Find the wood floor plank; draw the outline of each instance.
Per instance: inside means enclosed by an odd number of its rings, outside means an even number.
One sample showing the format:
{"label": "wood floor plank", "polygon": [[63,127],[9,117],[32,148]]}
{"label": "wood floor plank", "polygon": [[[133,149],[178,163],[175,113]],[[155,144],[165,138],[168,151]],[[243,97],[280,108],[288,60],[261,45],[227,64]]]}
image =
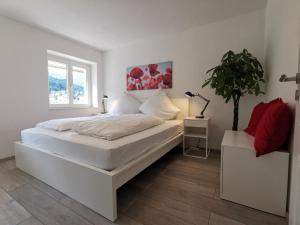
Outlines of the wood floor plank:
{"label": "wood floor plank", "polygon": [[214,198],[218,200],[221,200],[220,195],[220,186],[218,185],[215,187],[215,191]]}
{"label": "wood floor plank", "polygon": [[10,173],[14,174],[19,178],[25,181],[26,182],[30,182],[33,178],[32,176],[24,172],[17,168],[10,171],[12,172]]}
{"label": "wood floor plank", "polygon": [[148,169],[142,172],[142,173],[135,177],[127,183],[135,184],[133,185],[139,188],[144,189],[148,187],[151,183],[152,181],[158,177],[160,177],[163,172],[164,169],[160,171],[155,169],[155,170]]}
{"label": "wood floor plank", "polygon": [[166,156],[164,157],[153,164],[149,167],[147,168],[131,180],[127,183],[130,183],[139,188],[143,189],[148,187],[154,179],[161,176],[172,161],[171,162],[168,156]]}
{"label": "wood floor plank", "polygon": [[184,180],[198,184],[207,184],[216,185],[219,181],[219,173],[214,172],[202,171],[194,168],[188,167],[181,167],[177,166],[179,167],[175,169],[171,169],[167,168],[163,174],[166,176],[178,178]]}
{"label": "wood floor plank", "polygon": [[0,189],[0,204],[4,204],[9,202],[13,200],[13,198],[6,192],[1,188]]}
{"label": "wood floor plank", "polygon": [[95,225],[144,225],[128,217],[121,213],[119,213],[118,220],[114,223],[108,220],[107,219],[88,208],[74,200],[68,197],[64,197],[60,202],[65,206],[71,209],[79,215],[81,216],[91,223]]}
{"label": "wood floor plank", "polygon": [[63,194],[63,193],[53,188],[41,181],[35,178],[34,178],[30,180],[30,184],[41,191],[47,194],[55,199],[59,201],[65,197],[67,196]]}
{"label": "wood floor plank", "polygon": [[12,160],[9,160],[1,162],[0,167],[7,171],[7,170],[11,170],[16,169],[16,164],[14,159],[10,159]]}
{"label": "wood floor plank", "polygon": [[177,217],[192,224],[207,225],[209,220],[210,212],[206,210],[191,206],[182,202],[178,201],[162,196],[153,195],[149,196],[145,195],[142,194],[142,195],[138,197],[138,199],[148,205],[149,205],[158,210],[163,211],[175,217]]}
{"label": "wood floor plank", "polygon": [[165,185],[158,187],[153,184],[143,192],[146,194],[154,196],[155,195],[162,195],[175,200],[181,201],[194,207],[198,207],[215,213],[221,215],[226,216],[234,220],[247,224],[256,225],[254,224],[268,225],[272,224],[277,225],[282,225],[287,223],[284,218],[279,217],[266,213],[243,206],[226,201],[204,196],[202,194],[193,192],[189,192],[184,189],[180,187],[176,187],[169,185]]}
{"label": "wood floor plank", "polygon": [[7,171],[5,168],[1,167],[1,163],[0,166],[0,173],[3,173]]}
{"label": "wood floor plank", "polygon": [[0,204],[0,224],[3,225],[16,225],[18,224],[25,219],[31,217],[31,216],[19,203],[15,201],[11,201],[11,202],[4,204]]}
{"label": "wood floor plank", "polygon": [[169,156],[171,158],[176,161],[180,161],[186,164],[193,165],[197,166],[197,164],[202,164],[210,166],[220,167],[220,155],[214,156],[211,154],[210,154],[208,159],[207,160],[190,157],[186,156],[182,156],[182,155],[181,151],[176,154],[173,154]]}
{"label": "wood floor plank", "polygon": [[246,225],[237,221],[235,221],[231,219],[227,218],[223,216],[218,215],[214,213],[212,213],[210,218],[209,225]]}
{"label": "wood floor plank", "polygon": [[191,225],[192,223],[187,222],[177,217],[175,217],[162,210],[159,210],[146,204],[142,201],[138,200],[133,203],[133,204],[126,212],[125,214],[139,221],[145,225]]}
{"label": "wood floor plank", "polygon": [[[182,219],[192,223],[198,220],[199,224],[208,224],[209,212],[205,210],[197,208],[169,198],[165,198],[164,195],[153,195],[150,191],[147,196],[143,190],[135,191],[133,190],[137,189],[129,186],[126,191],[119,193],[122,195],[124,194],[126,197],[132,200],[131,204],[133,204],[134,200],[141,200],[147,204],[158,210],[164,211],[174,216],[178,216]],[[170,180],[163,178],[163,179],[157,179],[158,185],[163,185],[163,183],[176,187],[177,185],[181,185],[179,180],[176,182],[170,182]],[[187,185],[183,185],[183,189],[189,186]],[[212,189],[212,196],[214,193],[214,189]],[[192,183],[188,185],[193,185]]]}
{"label": "wood floor plank", "polygon": [[270,214],[237,204],[228,201],[220,200],[216,200],[215,205],[214,203],[211,211],[219,215],[224,216],[248,225],[258,225],[256,224],[265,225],[286,225],[287,223],[286,219],[281,217]]}
{"label": "wood floor plank", "polygon": [[121,187],[117,192],[117,197],[118,201],[117,202],[118,208],[118,212],[123,212],[127,210],[140,195],[143,191],[145,189],[138,187],[140,186],[133,185],[135,184],[131,182]]}
{"label": "wood floor plank", "polygon": [[151,196],[149,195],[158,196],[164,196],[174,200],[180,201],[195,207],[198,207],[205,210],[211,211],[214,205],[215,200],[209,197],[207,197],[200,193],[190,192],[184,189],[176,186],[168,185],[162,185],[158,187],[157,184],[153,183],[144,191],[145,194]]}
{"label": "wood floor plank", "polygon": [[0,173],[0,187],[9,192],[27,183],[28,182],[26,178],[21,175],[18,170],[19,169],[12,169],[14,170],[10,170],[3,172],[5,173]]}
{"label": "wood floor plank", "polygon": [[154,194],[163,195],[172,199],[180,201],[196,206],[206,209],[211,210],[215,200],[211,198],[216,190],[211,187],[207,188],[205,186],[190,184],[184,181],[182,182],[179,180],[175,182],[170,182],[161,180],[161,182],[153,182],[143,193],[151,192],[148,194]]}
{"label": "wood floor plank", "polygon": [[33,217],[31,217],[27,219],[18,224],[19,225],[44,225],[42,223]]}
{"label": "wood floor plank", "polygon": [[163,187],[167,186],[166,188],[170,186],[183,189],[187,191],[201,194],[205,196],[212,197],[215,195],[215,189],[216,189],[215,185],[209,184],[198,184],[188,181],[180,179],[179,179],[176,177],[171,177],[163,175],[160,175],[162,176],[156,178],[152,183],[152,188],[157,188],[158,186],[161,188],[165,188]]}
{"label": "wood floor plank", "polygon": [[45,225],[92,225],[87,221],[81,217],[76,214],[68,208],[60,204],[53,198],[36,188],[29,184],[27,184],[11,192],[11,196],[19,202],[35,217]]}
{"label": "wood floor plank", "polygon": [[219,166],[215,166],[210,164],[207,164],[207,162],[202,162],[194,163],[196,162],[190,163],[185,162],[187,161],[181,160],[174,160],[168,167],[168,169],[176,169],[180,168],[185,167],[196,169],[199,171],[205,171],[209,172],[218,173],[220,172],[220,170]]}
{"label": "wood floor plank", "polygon": [[14,200],[2,189],[0,189],[0,224],[3,225],[16,225],[20,223],[22,221],[26,219],[31,217],[31,216],[19,203]]}

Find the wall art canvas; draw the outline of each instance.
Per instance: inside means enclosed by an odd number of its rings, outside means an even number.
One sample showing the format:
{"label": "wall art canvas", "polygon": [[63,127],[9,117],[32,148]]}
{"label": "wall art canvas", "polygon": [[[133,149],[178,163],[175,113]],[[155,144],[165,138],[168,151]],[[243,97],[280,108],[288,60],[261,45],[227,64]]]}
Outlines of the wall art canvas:
{"label": "wall art canvas", "polygon": [[127,68],[127,91],[138,90],[160,89],[159,88],[165,89],[172,88],[172,63],[171,61],[169,62],[165,62],[153,64],[144,65],[131,67]]}

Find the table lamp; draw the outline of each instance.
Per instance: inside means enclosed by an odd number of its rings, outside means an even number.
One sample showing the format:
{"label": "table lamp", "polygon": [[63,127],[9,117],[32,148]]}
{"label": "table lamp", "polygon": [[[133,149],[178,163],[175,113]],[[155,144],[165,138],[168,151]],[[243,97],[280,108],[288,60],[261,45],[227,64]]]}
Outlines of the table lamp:
{"label": "table lamp", "polygon": [[204,113],[207,107],[210,102],[211,101],[198,93],[194,94],[189,91],[188,91],[184,93],[186,94],[185,95],[189,98],[198,97],[205,101],[206,103],[206,104],[200,114],[201,115],[196,116],[196,118],[200,118],[203,119],[204,117]]}

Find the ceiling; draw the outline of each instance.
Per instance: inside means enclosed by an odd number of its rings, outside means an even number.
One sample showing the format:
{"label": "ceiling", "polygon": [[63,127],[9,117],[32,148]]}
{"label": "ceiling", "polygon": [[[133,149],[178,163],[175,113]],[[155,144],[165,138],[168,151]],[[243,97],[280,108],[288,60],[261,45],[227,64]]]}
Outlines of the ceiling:
{"label": "ceiling", "polygon": [[0,14],[9,18],[53,32],[89,45],[101,50],[107,50],[131,43],[138,40],[155,36],[177,33],[192,27],[203,25],[246,13],[265,7],[267,0],[21,0],[0,0]]}

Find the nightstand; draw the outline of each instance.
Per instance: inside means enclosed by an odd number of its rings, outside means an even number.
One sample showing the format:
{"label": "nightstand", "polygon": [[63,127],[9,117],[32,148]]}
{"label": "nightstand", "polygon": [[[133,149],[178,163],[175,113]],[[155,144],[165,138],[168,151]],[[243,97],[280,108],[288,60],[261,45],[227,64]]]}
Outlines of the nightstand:
{"label": "nightstand", "polygon": [[[183,146],[183,155],[198,158],[207,159],[210,151],[208,147],[209,125],[210,118],[203,118],[203,119],[192,117],[188,117],[184,118],[184,125]],[[197,146],[188,146],[188,139],[189,139],[193,140],[197,142]],[[204,145],[204,147],[200,147],[201,141]]]}

